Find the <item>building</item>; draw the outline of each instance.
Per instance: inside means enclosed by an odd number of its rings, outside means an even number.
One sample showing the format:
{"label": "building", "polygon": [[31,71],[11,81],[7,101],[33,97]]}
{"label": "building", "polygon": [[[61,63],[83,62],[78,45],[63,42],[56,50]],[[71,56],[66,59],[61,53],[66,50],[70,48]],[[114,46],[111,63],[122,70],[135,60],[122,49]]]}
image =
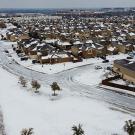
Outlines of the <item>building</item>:
{"label": "building", "polygon": [[122,78],[134,83],[135,85],[135,62],[132,62],[128,60],[124,59],[120,60],[116,60],[114,61],[113,70],[119,74]]}

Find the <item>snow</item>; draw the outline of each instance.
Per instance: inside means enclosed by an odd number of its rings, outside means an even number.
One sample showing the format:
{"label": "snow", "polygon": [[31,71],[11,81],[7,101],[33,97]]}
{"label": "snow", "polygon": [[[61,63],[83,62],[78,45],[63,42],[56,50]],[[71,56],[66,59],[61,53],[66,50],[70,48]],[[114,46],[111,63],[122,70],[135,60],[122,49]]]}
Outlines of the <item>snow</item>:
{"label": "snow", "polygon": [[135,84],[130,84],[129,82],[129,84],[124,80],[122,79],[118,79],[116,80],[110,81],[117,84],[126,85],[128,84],[128,86],[131,87],[135,87]]}
{"label": "snow", "polygon": [[110,51],[114,51],[115,49],[115,47],[109,47],[108,50]]}
{"label": "snow", "polygon": [[66,42],[58,41],[58,45],[66,46],[70,46],[71,44],[68,42]]}
{"label": "snow", "polygon": [[46,134],[53,135],[67,135],[72,134],[71,128],[74,124],[77,125],[80,123],[83,125],[83,129],[85,130],[85,134],[90,135],[90,134],[99,135],[107,135],[115,133],[122,135],[126,135],[123,130],[124,121],[130,119],[134,119],[131,115],[118,111],[117,108],[111,109],[110,110],[111,106],[100,101],[94,100],[87,98],[78,96],[74,93],[71,95],[70,91],[65,88],[64,87],[62,91],[59,95],[56,100],[52,100],[51,93],[52,93],[49,86],[42,86],[40,92],[42,93],[38,95],[34,94],[30,91],[27,91],[31,88],[24,89],[17,83],[18,79],[14,76],[10,74],[2,69],[0,69],[0,73],[1,77],[0,80],[1,84],[0,95],[0,101],[4,117],[4,122],[6,131],[8,135],[18,135],[23,128],[34,128],[35,135],[42,135]]}
{"label": "snow", "polygon": [[79,41],[76,41],[72,44],[76,45],[83,44],[83,43]]}
{"label": "snow", "polygon": [[[90,86],[95,85],[96,85],[100,84],[103,79],[105,79],[104,76],[108,71],[106,71],[106,68],[110,66],[111,67],[112,67],[113,61],[116,59],[123,59],[127,57],[127,55],[121,54],[119,55],[107,56],[107,58],[110,62],[109,63],[105,63],[99,62],[97,61],[93,63],[89,69],[84,72],[80,72],[79,74],[75,74],[77,75],[73,78],[78,82],[83,84],[92,85]],[[100,66],[103,68],[101,69],[96,70],[95,67],[96,66]]]}
{"label": "snow", "polygon": [[114,38],[112,38],[112,41],[118,41]]}
{"label": "snow", "polygon": [[116,80],[110,81],[117,84],[126,85],[126,82],[124,80],[120,79],[118,80]]}
{"label": "snow", "polygon": [[91,40],[87,40],[86,43],[93,43],[93,41]]}
{"label": "snow", "polygon": [[54,43],[59,40],[57,39],[46,39],[45,42],[48,43]]}
{"label": "snow", "polygon": [[45,59],[56,58],[60,57],[58,58],[65,58],[70,57],[66,54],[59,54],[55,55],[51,55],[43,56],[41,58],[42,60]]}
{"label": "snow", "polygon": [[135,36],[135,33],[132,32],[128,34],[131,36]]}
{"label": "snow", "polygon": [[105,73],[104,69],[95,70],[97,69],[95,69],[95,65],[91,65],[91,68],[90,69],[85,71],[82,73],[77,74],[74,78],[76,81],[84,84],[91,85],[91,86],[94,85],[98,85],[100,82],[101,84],[101,82],[103,78],[103,76]]}

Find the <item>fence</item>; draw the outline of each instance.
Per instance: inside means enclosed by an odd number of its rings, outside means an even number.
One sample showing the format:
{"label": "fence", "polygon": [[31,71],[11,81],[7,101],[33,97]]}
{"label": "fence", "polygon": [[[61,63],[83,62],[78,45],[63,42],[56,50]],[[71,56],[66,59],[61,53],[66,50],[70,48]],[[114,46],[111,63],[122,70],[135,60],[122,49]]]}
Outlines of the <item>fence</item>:
{"label": "fence", "polygon": [[135,87],[132,87],[118,84],[110,82],[110,81],[122,78],[118,75],[118,76],[108,78],[104,80],[102,80],[102,84],[108,86],[115,87],[113,88],[118,88],[130,91],[135,92]]}

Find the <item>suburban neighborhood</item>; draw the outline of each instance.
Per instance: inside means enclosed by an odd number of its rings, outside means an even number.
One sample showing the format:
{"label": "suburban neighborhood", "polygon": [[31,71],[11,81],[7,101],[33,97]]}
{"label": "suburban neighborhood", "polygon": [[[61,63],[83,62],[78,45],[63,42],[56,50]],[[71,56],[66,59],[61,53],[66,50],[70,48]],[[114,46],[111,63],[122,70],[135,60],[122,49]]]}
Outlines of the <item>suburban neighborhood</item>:
{"label": "suburban neighborhood", "polygon": [[0,100],[0,135],[42,135],[46,134],[51,135],[91,135],[135,135],[135,59],[135,8],[101,8],[99,9],[50,9],[46,10],[42,9],[15,9],[0,9],[0,73],[1,77]]}

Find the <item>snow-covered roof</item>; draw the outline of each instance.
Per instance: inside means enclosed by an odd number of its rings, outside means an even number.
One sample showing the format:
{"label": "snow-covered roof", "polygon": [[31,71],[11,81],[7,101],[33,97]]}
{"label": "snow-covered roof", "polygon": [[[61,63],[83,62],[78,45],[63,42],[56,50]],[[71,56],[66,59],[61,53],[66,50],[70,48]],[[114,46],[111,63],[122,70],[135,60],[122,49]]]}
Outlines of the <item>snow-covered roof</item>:
{"label": "snow-covered roof", "polygon": [[52,55],[42,56],[41,58],[43,61],[43,59],[56,58],[63,58],[70,57],[66,54],[54,54],[56,55]]}
{"label": "snow-covered roof", "polygon": [[72,45],[68,42],[61,42],[61,45],[64,46],[69,46]]}
{"label": "snow-covered roof", "polygon": [[87,40],[86,43],[93,43],[93,41],[91,40]]}
{"label": "snow-covered roof", "polygon": [[113,46],[109,47],[107,50],[113,52],[114,51],[116,47],[111,47]]}
{"label": "snow-covered roof", "polygon": [[30,45],[38,43],[38,41],[34,40],[36,41],[32,41],[30,44]]}
{"label": "snow-covered roof", "polygon": [[49,27],[45,27],[44,30],[50,30],[50,28]]}
{"label": "snow-covered roof", "polygon": [[65,46],[72,45],[68,42],[63,42],[59,40],[58,42],[57,40],[57,44],[63,46]]}
{"label": "snow-covered roof", "polygon": [[116,38],[112,38],[113,43],[114,42],[117,41]]}
{"label": "snow-covered roof", "polygon": [[46,39],[45,42],[48,43],[54,43],[59,40],[57,39]]}
{"label": "snow-covered roof", "polygon": [[128,34],[131,36],[135,36],[135,33],[132,32]]}
{"label": "snow-covered roof", "polygon": [[73,44],[75,45],[82,44],[84,44],[80,41],[75,41]]}

